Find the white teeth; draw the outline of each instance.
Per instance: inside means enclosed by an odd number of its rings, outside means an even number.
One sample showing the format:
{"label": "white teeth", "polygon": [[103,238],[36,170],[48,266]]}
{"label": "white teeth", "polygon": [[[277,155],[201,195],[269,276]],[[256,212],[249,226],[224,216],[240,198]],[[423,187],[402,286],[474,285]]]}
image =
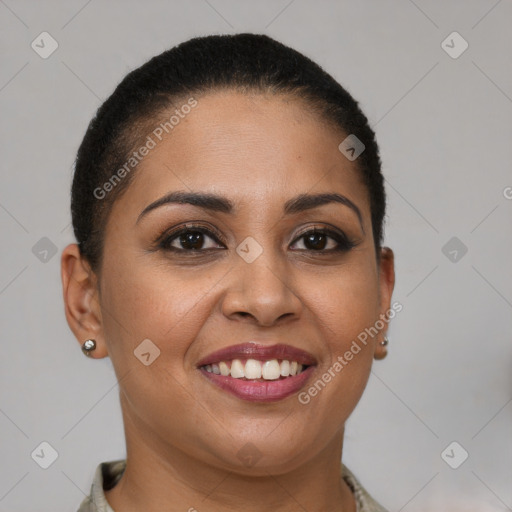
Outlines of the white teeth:
{"label": "white teeth", "polygon": [[247,359],[244,370],[246,379],[258,379],[262,377],[262,367],[261,362],[253,359]]}
{"label": "white teeth", "polygon": [[245,376],[244,372],[244,368],[240,360],[236,359],[232,361],[231,365],[231,369],[230,373],[232,378],[242,378]]}
{"label": "white teeth", "polygon": [[280,376],[280,366],[277,360],[273,359],[274,360],[267,361],[263,364],[262,369],[262,375],[264,379],[269,380],[277,380]]}
{"label": "white teeth", "polygon": [[229,376],[230,374],[230,370],[227,364],[223,361],[222,360],[219,364],[220,374],[224,376]]}
{"label": "white teeth", "polygon": [[239,379],[242,378],[253,379],[276,380],[282,377],[294,376],[300,374],[304,369],[304,365],[300,364],[296,361],[282,360],[281,363],[276,359],[265,361],[261,361],[254,359],[247,359],[244,365],[240,359],[235,359],[230,362],[222,361],[216,363],[205,365],[204,368],[207,372]]}
{"label": "white teeth", "polygon": [[290,372],[290,363],[288,360],[284,360],[281,362],[280,371],[280,375],[284,377],[285,377],[289,376]]}

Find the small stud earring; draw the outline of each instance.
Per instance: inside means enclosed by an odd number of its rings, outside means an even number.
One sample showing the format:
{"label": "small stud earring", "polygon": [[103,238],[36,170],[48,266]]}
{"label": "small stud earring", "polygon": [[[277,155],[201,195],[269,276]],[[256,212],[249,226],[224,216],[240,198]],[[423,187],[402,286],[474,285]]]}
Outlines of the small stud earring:
{"label": "small stud earring", "polygon": [[380,343],[380,345],[385,346],[387,346],[389,342],[389,338],[388,340],[387,336],[384,336],[384,338]]}
{"label": "small stud earring", "polygon": [[96,343],[94,339],[87,339],[82,345],[82,350],[85,355],[89,357],[91,356],[91,352],[96,349]]}

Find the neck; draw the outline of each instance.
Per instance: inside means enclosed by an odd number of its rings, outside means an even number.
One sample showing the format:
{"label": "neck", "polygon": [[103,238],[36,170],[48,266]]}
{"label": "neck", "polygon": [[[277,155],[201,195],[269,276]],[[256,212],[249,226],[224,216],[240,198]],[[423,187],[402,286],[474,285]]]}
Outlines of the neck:
{"label": "neck", "polygon": [[104,494],[114,511],[132,512],[143,510],[150,512],[168,510],[171,503],[174,510],[193,512],[204,510],[211,512],[238,512],[241,508],[246,512],[262,512],[270,510],[278,512],[290,512],[298,509],[331,512],[356,512],[355,498],[341,475],[341,460],[343,440],[343,430],[325,446],[323,450],[305,464],[280,475],[251,476],[240,474],[209,465],[164,442],[151,431],[140,431],[144,428],[127,413],[123,407],[127,452],[125,472],[116,486]]}

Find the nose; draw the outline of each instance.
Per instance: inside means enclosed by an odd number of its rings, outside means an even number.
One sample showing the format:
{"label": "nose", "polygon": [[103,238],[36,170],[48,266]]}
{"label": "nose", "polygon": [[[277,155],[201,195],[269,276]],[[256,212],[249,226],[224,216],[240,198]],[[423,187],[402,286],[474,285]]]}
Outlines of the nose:
{"label": "nose", "polygon": [[286,263],[270,257],[270,251],[264,251],[254,262],[248,263],[241,258],[235,263],[236,267],[230,274],[229,284],[222,303],[222,312],[229,320],[242,320],[263,326],[271,326],[295,320],[299,318],[303,307],[302,302],[297,294],[293,289],[292,277]]}

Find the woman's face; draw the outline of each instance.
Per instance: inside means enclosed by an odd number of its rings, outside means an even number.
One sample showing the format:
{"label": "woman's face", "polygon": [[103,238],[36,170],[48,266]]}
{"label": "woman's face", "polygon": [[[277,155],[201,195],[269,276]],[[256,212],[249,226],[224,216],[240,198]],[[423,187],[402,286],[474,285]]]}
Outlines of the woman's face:
{"label": "woman's face", "polygon": [[[393,283],[391,257],[377,267],[367,193],[352,162],[337,149],[346,136],[307,112],[305,105],[289,97],[243,94],[225,91],[200,97],[196,106],[161,141],[149,131],[156,144],[136,166],[134,179],[124,194],[115,202],[107,224],[99,294],[101,326],[96,339],[108,352],[119,378],[126,434],[163,454],[177,450],[212,465],[239,472],[285,472],[319,455],[342,436],[344,423],[356,405],[366,385],[374,355],[382,355],[381,336],[370,338],[349,361],[345,355],[359,335],[389,309]],[[147,211],[148,205],[174,192],[215,195],[233,206],[230,210],[216,200],[205,203],[209,208],[186,203],[166,202]],[[258,372],[262,364],[269,380],[251,382],[208,372],[202,363],[225,363],[223,370]],[[337,194],[349,201],[314,205],[292,201],[300,195]],[[313,363],[300,375],[276,379],[275,371],[287,373],[284,360]],[[255,342],[261,346],[287,345],[281,352],[250,351]],[[332,379],[311,393],[307,391],[327,372]],[[217,356],[213,352],[243,344],[240,350]],[[193,224],[186,235],[173,235],[187,224]],[[311,233],[311,229],[331,231],[325,235]],[[342,371],[334,364],[343,360]]]}

